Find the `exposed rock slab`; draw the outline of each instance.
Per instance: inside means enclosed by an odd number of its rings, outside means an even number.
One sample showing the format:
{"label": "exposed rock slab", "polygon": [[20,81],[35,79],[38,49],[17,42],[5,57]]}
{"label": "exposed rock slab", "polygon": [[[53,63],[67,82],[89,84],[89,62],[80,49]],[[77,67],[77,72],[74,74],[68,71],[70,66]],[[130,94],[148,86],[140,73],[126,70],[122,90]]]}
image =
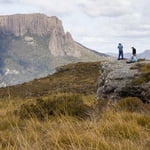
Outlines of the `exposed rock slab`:
{"label": "exposed rock slab", "polygon": [[[111,99],[115,100],[122,96],[136,96],[141,98],[145,101],[150,102],[150,94],[149,96],[150,90],[149,92],[150,86],[150,82],[141,85],[135,86],[133,87],[131,83],[132,82],[134,78],[138,77],[140,74],[140,72],[136,69],[131,69],[134,65],[135,67],[135,63],[128,64],[127,65],[125,60],[120,61],[115,60],[109,61],[102,63],[102,67],[101,72],[100,70],[101,75],[99,79],[98,86],[97,95],[98,99],[102,99],[104,98]],[[141,63],[150,63],[150,62],[146,61],[147,62],[138,62]],[[129,91],[128,89],[127,91],[126,87],[130,87]]]}

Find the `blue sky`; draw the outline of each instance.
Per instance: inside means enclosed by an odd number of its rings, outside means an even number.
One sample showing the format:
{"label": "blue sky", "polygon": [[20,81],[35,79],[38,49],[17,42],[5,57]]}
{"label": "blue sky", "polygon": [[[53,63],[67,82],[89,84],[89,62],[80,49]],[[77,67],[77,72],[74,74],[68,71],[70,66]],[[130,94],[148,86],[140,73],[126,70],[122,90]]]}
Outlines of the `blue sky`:
{"label": "blue sky", "polygon": [[19,13],[43,13],[49,16],[57,16],[62,20],[65,30],[70,32],[75,40],[88,47],[104,53],[109,52],[117,52],[117,45],[119,42],[123,43],[125,52],[130,52],[132,46],[136,47],[138,52],[141,52],[147,49],[150,49],[150,10],[149,8],[150,4],[150,0],[89,0],[0,0],[0,15],[14,14]]}

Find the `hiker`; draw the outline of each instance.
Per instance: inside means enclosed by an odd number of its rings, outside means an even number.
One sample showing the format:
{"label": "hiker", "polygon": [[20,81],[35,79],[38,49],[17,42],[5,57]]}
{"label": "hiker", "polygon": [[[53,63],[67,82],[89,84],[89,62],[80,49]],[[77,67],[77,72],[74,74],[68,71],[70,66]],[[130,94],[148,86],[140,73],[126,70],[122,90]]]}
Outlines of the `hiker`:
{"label": "hiker", "polygon": [[136,49],[134,47],[130,47],[132,48],[132,55],[135,56],[136,56]]}
{"label": "hiker", "polygon": [[136,49],[134,47],[130,47],[132,48],[132,56],[128,61],[127,59],[127,63],[133,63],[137,62],[136,53]]}
{"label": "hiker", "polygon": [[118,45],[119,53],[118,60],[123,59],[123,46],[120,42]]}

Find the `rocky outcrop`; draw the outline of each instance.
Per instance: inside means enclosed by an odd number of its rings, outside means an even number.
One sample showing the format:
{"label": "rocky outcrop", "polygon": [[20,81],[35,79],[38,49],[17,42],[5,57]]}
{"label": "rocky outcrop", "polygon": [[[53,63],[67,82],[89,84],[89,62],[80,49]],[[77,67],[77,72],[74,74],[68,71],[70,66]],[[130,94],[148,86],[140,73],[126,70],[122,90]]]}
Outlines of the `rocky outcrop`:
{"label": "rocky outcrop", "polygon": [[65,34],[61,34],[56,30],[54,29],[52,32],[50,39],[49,45],[49,49],[52,55],[55,56],[64,56],[68,55],[66,56],[80,57],[81,55],[80,51],[77,50],[76,47],[75,43],[70,33],[68,32]]}
{"label": "rocky outcrop", "polygon": [[[130,69],[133,68],[136,64],[134,63],[130,64],[126,64],[126,61],[119,61],[111,60],[113,61],[109,61],[102,63],[102,67],[100,73],[101,75],[99,79],[98,86],[97,95],[98,99],[109,99],[116,100],[120,98],[121,97],[125,97],[129,96],[138,97],[142,99],[142,100],[146,102],[150,102],[150,82],[149,82],[142,84],[136,85],[132,84],[133,80],[136,78],[140,77],[141,73],[136,67],[134,69]],[[139,64],[142,63],[144,63],[145,62],[139,62]],[[149,63],[147,60],[145,63]]]}
{"label": "rocky outcrop", "polygon": [[67,31],[65,38],[64,50],[67,55],[69,56],[80,57],[81,56],[81,52],[77,50],[75,43],[70,33],[68,32]]}
{"label": "rocky outcrop", "polygon": [[[81,54],[77,49],[76,51],[75,43],[70,33],[69,32],[65,33],[63,28],[62,23],[57,17],[49,17],[43,14],[33,14],[27,15],[15,14],[17,15],[4,16],[0,16],[0,33],[2,34],[9,35],[13,35],[19,37],[19,36],[23,36],[27,34],[41,36],[49,36],[49,49],[50,53],[54,56],[68,56],[79,57],[82,55]],[[34,44],[33,42],[31,43],[31,42],[28,44]]]}
{"label": "rocky outcrop", "polygon": [[54,29],[53,30],[50,38],[49,45],[49,49],[52,55],[55,56],[64,56],[65,54],[62,48],[63,43],[64,45],[64,40],[65,36],[61,34],[59,34],[58,30]]}
{"label": "rocky outcrop", "polygon": [[0,21],[1,33],[8,34],[13,34],[16,36],[22,36],[29,32],[31,34],[33,34],[41,36],[48,34],[50,34],[54,28],[58,30],[60,33],[64,33],[63,27],[61,21],[56,17],[49,17],[43,14],[25,14],[27,15],[15,14],[17,15],[0,16]]}

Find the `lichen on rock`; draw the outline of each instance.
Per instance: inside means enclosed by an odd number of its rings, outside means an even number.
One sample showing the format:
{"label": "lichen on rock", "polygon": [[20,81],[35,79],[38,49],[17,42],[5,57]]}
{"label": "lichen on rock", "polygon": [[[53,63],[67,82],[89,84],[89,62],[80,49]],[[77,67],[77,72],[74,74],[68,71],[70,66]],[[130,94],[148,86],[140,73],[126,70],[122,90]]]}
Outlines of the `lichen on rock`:
{"label": "lichen on rock", "polygon": [[127,65],[125,60],[119,61],[111,60],[113,61],[107,61],[102,64],[101,77],[100,75],[98,86],[97,95],[98,99],[102,99],[103,98],[115,100],[119,99],[121,97],[132,96],[141,98],[142,100],[146,102],[150,102],[150,90],[149,92],[150,86],[150,82],[148,82],[141,84],[137,85],[133,84],[133,81],[138,78],[140,78],[143,73],[141,72],[143,71],[139,71],[138,67],[134,67],[135,65],[140,64],[145,64],[143,63],[149,64],[150,62],[148,61],[128,64]]}

